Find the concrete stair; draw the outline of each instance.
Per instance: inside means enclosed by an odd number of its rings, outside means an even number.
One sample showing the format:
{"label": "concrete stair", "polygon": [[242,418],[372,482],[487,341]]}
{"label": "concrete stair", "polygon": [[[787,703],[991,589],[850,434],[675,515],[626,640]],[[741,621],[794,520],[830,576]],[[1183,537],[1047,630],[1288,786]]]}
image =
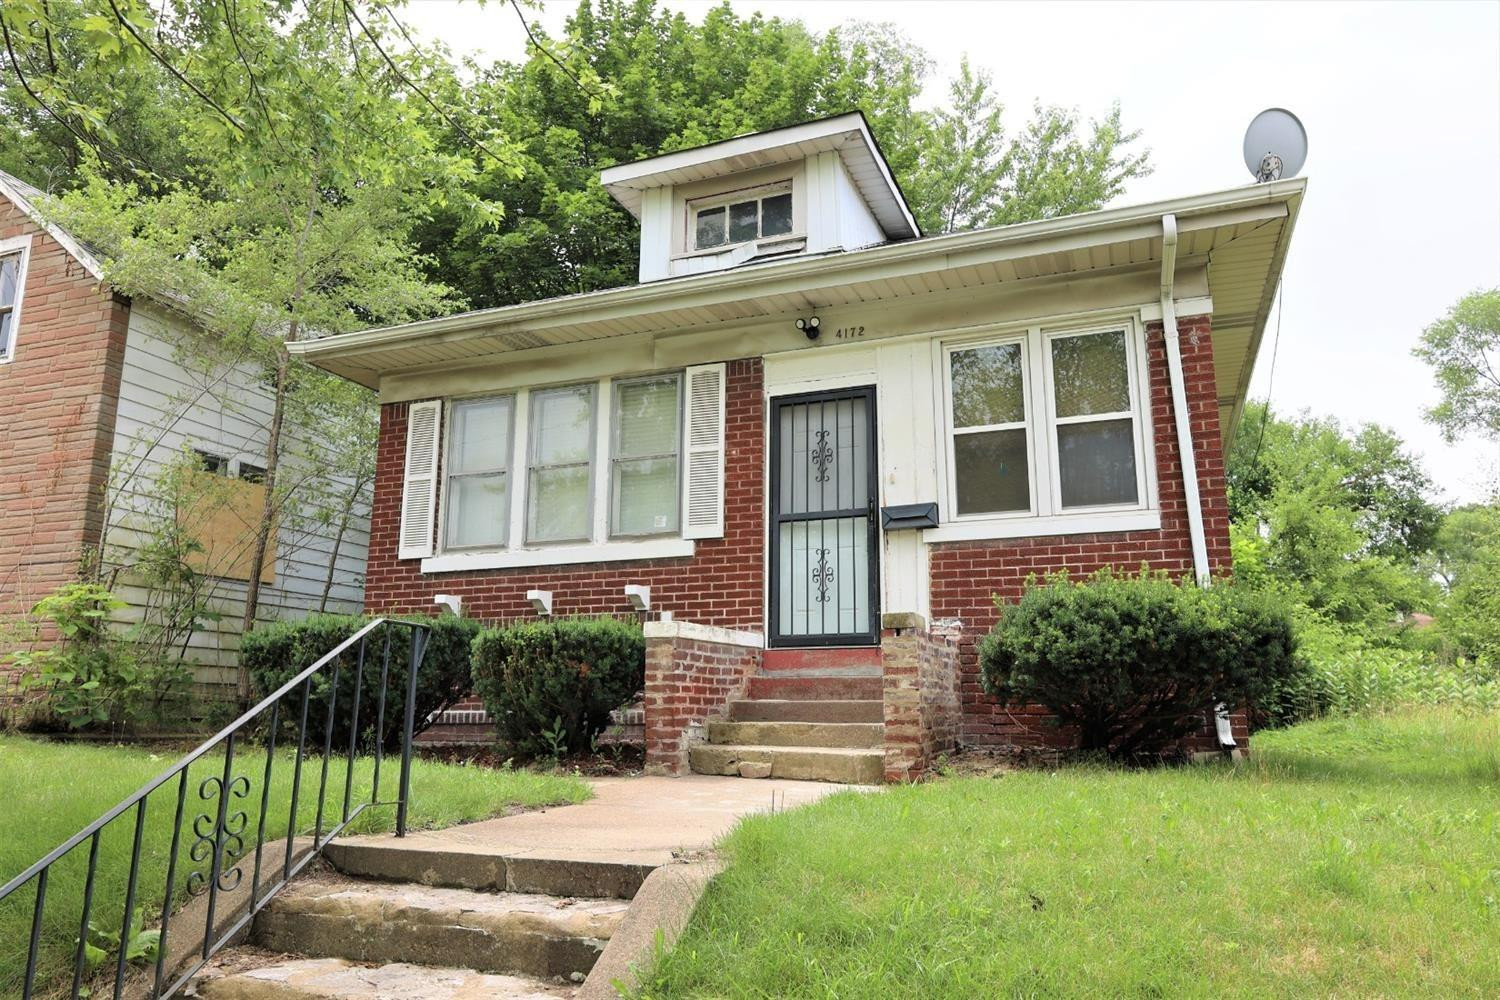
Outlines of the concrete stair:
{"label": "concrete stair", "polygon": [[[196,981],[198,994],[211,1000],[385,1000],[401,996],[420,1000],[470,1000],[478,997],[517,1000],[571,995],[593,967],[630,906],[626,898],[579,898],[535,892],[486,891],[405,881],[383,882],[351,878],[344,874],[323,873],[301,879],[278,894],[254,920],[251,949],[232,949],[215,960]],[[578,884],[577,874],[561,870],[550,881],[565,888]],[[633,893],[632,877],[617,878]]]}
{"label": "concrete stair", "polygon": [[774,650],[767,651],[760,673],[751,679],[747,698],[730,703],[728,719],[707,722],[707,742],[689,748],[689,764],[694,773],[761,778],[778,778],[878,785],[884,778],[882,679],[878,648]]}

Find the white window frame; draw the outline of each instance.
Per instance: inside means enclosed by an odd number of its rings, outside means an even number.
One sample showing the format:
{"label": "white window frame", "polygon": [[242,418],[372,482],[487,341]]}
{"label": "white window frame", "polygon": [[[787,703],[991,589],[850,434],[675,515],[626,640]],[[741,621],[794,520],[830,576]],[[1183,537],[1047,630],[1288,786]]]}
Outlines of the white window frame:
{"label": "white window frame", "polygon": [[[1032,382],[1032,346],[1026,331],[970,342],[962,342],[945,345],[941,375],[944,386],[945,416],[949,478],[952,517],[957,518],[958,501],[955,438],[961,435],[1019,429],[1023,431],[1026,444],[1028,479],[1028,506],[1025,510],[981,512],[962,515],[966,518],[1030,518],[1036,516],[1038,505],[1036,442]],[[1022,367],[1022,392],[1024,415],[1022,421],[960,428],[956,425],[951,369],[953,355],[964,351],[1014,344],[1020,347]]]}
{"label": "white window frame", "polygon": [[[761,242],[793,239],[802,235],[804,227],[798,227],[797,204],[792,178],[786,178],[732,191],[720,192],[689,200],[685,204],[683,256],[693,256],[725,253],[740,247]],[[753,239],[729,242],[727,209],[729,205],[751,200],[759,203],[768,197],[773,197],[782,194],[792,195],[792,212],[791,229],[786,233],[769,236],[759,235],[761,216],[758,203],[758,235]],[[699,248],[696,242],[696,222],[698,213],[721,207],[726,207],[726,243]]]}
{"label": "white window frame", "polygon": [[[441,453],[445,466],[452,429],[451,408],[455,401],[511,396],[513,409],[508,472],[510,480],[507,540],[504,546],[447,547],[447,473],[443,469],[439,478],[437,548],[421,562],[422,573],[434,573],[594,562],[689,557],[696,551],[695,541],[682,537],[684,513],[679,499],[678,525],[671,531],[652,535],[611,536],[610,518],[613,464],[614,414],[613,388],[616,383],[676,377],[679,381],[679,485],[685,472],[685,443],[687,439],[684,375],[682,368],[644,374],[566,382],[448,398],[444,403]],[[585,539],[532,542],[526,537],[527,515],[530,503],[532,395],[554,389],[574,388],[587,385],[594,388],[594,414],[590,446],[590,533]]]}
{"label": "white window frame", "polygon": [[[448,398],[445,402],[442,413],[443,420],[439,483],[438,539],[437,552],[492,551],[508,547],[514,537],[512,515],[515,504],[516,441],[514,432],[518,417],[519,401],[517,392],[504,392]],[[505,443],[505,467],[485,473],[465,473],[466,476],[489,475],[504,471],[507,481],[506,507],[503,516],[506,522],[505,539],[499,546],[489,545],[453,546],[448,544],[448,499],[451,493],[448,485],[455,474],[450,471],[451,461],[452,431],[455,423],[454,412],[456,407],[465,403],[503,400],[509,400],[511,407],[511,435]]]}
{"label": "white window frame", "polygon": [[[599,478],[600,415],[610,403],[599,381],[560,384],[533,390],[528,401],[528,435],[525,439],[524,463],[520,463],[524,476],[526,518],[522,537],[526,546],[535,548],[564,546],[590,542],[598,538],[597,518],[599,506],[596,494]],[[588,526],[582,536],[538,541],[531,538],[529,528],[533,499],[531,486],[533,474],[538,470],[575,467],[584,463],[588,469],[587,503],[585,521]],[[530,425],[535,420],[538,397],[552,392],[563,392],[582,388],[588,388],[589,406],[590,434],[587,450],[588,457],[585,463],[572,462],[555,465],[537,465],[534,458],[535,442]]]}
{"label": "white window frame", "polygon": [[[1160,526],[1144,330],[1133,318],[1123,317],[1113,321],[1053,327],[1034,324],[1022,327],[995,328],[960,338],[936,342],[936,360],[940,385],[941,457],[944,468],[940,480],[943,526],[926,531],[923,538],[932,542],[999,537],[1022,537],[1090,531],[1141,530]],[[1124,331],[1130,400],[1129,411],[1061,419],[1062,424],[1132,418],[1137,484],[1137,502],[1068,508],[1062,506],[1050,342],[1057,338]],[[1027,402],[1026,419],[1032,498],[1031,511],[958,514],[954,433],[973,432],[980,428],[955,429],[950,355],[960,350],[1023,341],[1023,380]]]}
{"label": "white window frame", "polygon": [[29,264],[29,257],[32,239],[30,234],[0,240],[0,258],[19,253],[20,260],[17,277],[16,297],[9,309],[10,321],[10,341],[4,352],[0,354],[0,364],[10,363],[16,357],[20,334],[23,303]]}
{"label": "white window frame", "polygon": [[[683,517],[682,502],[682,486],[685,456],[684,437],[686,432],[684,406],[684,377],[681,371],[614,379],[610,385],[609,402],[610,409],[608,435],[610,443],[607,488],[604,493],[607,518],[607,538],[612,539],[636,539],[666,537],[681,534]],[[615,509],[616,491],[619,485],[619,464],[623,461],[638,461],[668,457],[664,454],[621,458],[619,451],[622,423],[619,415],[618,388],[626,385],[668,381],[674,383],[676,390],[676,425],[677,429],[676,454],[677,468],[673,494],[677,507],[675,523],[667,528],[648,532],[623,532],[615,524]]]}

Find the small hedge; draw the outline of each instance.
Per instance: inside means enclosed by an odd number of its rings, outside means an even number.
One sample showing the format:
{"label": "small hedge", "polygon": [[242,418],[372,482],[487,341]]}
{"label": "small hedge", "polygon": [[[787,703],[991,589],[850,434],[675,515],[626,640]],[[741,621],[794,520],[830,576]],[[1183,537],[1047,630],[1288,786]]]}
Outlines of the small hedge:
{"label": "small hedge", "polygon": [[538,757],[585,751],[610,722],[610,713],[630,701],[644,686],[645,643],[639,623],[600,618],[518,623],[481,632],[473,643],[473,685],[496,723],[501,739],[519,754]]}
{"label": "small hedge", "polygon": [[1040,586],[1033,582],[1016,605],[1001,604],[1000,620],[978,648],[985,689],[1009,705],[1043,704],[1062,724],[1076,728],[1079,748],[1125,759],[1164,753],[1204,723],[1207,714],[1220,702],[1236,708],[1258,704],[1297,672],[1291,620],[1276,602],[1226,583],[1205,589],[1158,574],[1121,575],[1105,570],[1079,582],[1057,575]]}
{"label": "small hedge", "polygon": [[[317,615],[300,621],[263,624],[241,638],[240,663],[249,670],[258,698],[268,695],[366,625],[371,619],[363,616]],[[421,620],[432,628],[419,670],[414,731],[419,733],[430,726],[430,718],[463,698],[470,689],[471,643],[480,626],[471,620],[448,616]],[[386,750],[399,750],[404,718],[411,630],[400,626],[387,626],[369,633],[358,715],[360,747],[374,747],[381,665],[386,629],[390,628],[391,650],[381,742]],[[347,752],[352,714],[349,710],[355,687],[357,645],[348,652],[341,666],[333,730],[333,747]],[[307,727],[307,746],[321,749],[328,718],[328,698],[332,679],[331,666],[313,677]],[[281,707],[282,732],[295,735],[301,707],[299,697],[289,693]]]}

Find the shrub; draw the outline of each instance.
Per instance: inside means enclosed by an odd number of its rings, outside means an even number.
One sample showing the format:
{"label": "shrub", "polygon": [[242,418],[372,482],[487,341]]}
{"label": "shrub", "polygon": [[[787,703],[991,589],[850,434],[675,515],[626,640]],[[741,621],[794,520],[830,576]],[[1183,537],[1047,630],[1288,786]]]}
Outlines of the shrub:
{"label": "shrub", "polygon": [[8,655],[9,662],[23,672],[25,688],[42,694],[47,713],[70,729],[123,726],[162,720],[169,705],[182,699],[191,681],[190,673],[178,660],[141,656],[139,650],[110,629],[110,616],[125,604],[103,585],[74,582],[61,586],[31,609],[36,625],[48,625],[56,634],[56,641],[49,647],[19,649]]}
{"label": "shrub", "polygon": [[1077,583],[1060,574],[1039,585],[1032,581],[1019,603],[1001,606],[1001,618],[979,647],[985,689],[1008,704],[1041,704],[1052,711],[1060,723],[1076,728],[1080,748],[1122,758],[1163,752],[1200,726],[1217,703],[1238,706],[1258,703],[1274,685],[1296,669],[1290,619],[1276,602],[1226,583],[1207,589],[1172,582],[1164,574],[1121,575],[1105,570]]}
{"label": "shrub", "polygon": [[[241,638],[240,663],[249,672],[258,697],[267,696],[370,622],[364,616],[316,615],[300,621],[263,624]],[[433,717],[464,697],[470,689],[470,644],[481,627],[472,620],[449,616],[418,619],[432,628],[419,671],[415,713],[415,733],[431,726]],[[388,625],[369,634],[359,704],[359,746],[374,746],[381,664],[387,628],[390,634],[391,650],[381,742],[386,749],[400,748],[407,688],[410,629]],[[356,673],[357,646],[350,649],[341,664],[333,728],[333,747],[348,749]],[[307,726],[308,746],[318,746],[325,738],[332,667],[313,676]],[[292,695],[281,711],[282,727],[295,733],[301,703]]]}
{"label": "shrub", "polygon": [[608,726],[610,713],[632,699],[644,687],[644,640],[640,624],[605,618],[519,623],[482,632],[474,642],[473,673],[474,686],[497,725],[501,738],[519,753],[531,756],[556,756],[563,751],[578,752],[589,749],[594,738]]}

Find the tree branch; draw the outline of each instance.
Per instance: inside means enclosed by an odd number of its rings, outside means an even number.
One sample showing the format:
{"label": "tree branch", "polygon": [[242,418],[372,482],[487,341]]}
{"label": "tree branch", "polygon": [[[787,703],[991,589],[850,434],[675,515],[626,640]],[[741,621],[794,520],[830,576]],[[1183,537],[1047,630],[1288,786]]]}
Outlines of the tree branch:
{"label": "tree branch", "polygon": [[107,0],[117,20],[142,47],[164,68],[174,77],[212,108],[241,134],[245,131],[243,125],[210,96],[190,80],[164,57],[128,20],[114,0]]}

